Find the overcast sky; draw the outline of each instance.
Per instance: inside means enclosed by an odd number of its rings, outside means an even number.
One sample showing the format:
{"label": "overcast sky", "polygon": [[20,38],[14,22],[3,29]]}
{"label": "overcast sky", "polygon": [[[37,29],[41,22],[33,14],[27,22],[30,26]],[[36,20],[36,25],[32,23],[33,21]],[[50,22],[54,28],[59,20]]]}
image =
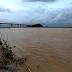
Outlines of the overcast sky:
{"label": "overcast sky", "polygon": [[28,24],[35,24],[39,23],[47,25],[50,24],[54,25],[52,24],[63,25],[61,24],[68,25],[68,24],[72,25],[71,22],[72,24],[72,0],[0,0],[0,22],[13,23]]}

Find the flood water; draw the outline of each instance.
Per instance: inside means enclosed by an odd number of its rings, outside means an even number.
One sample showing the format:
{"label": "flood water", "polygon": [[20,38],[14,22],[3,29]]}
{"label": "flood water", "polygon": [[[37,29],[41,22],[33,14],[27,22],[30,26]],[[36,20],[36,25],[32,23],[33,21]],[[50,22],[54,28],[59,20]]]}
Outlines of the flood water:
{"label": "flood water", "polygon": [[6,40],[7,40],[8,37],[8,43],[11,44],[9,45],[13,47],[15,44],[16,48],[13,49],[13,51],[16,55],[16,56],[20,58],[22,57],[26,57],[27,59],[27,63],[29,67],[32,72],[72,72],[72,28],[5,28],[7,29],[3,28],[0,28],[0,32],[2,33],[2,38]]}

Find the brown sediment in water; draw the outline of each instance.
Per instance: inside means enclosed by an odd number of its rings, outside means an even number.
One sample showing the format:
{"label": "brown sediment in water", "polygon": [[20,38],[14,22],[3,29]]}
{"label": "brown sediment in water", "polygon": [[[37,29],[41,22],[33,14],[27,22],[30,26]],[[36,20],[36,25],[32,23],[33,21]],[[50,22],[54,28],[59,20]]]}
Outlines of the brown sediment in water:
{"label": "brown sediment in water", "polygon": [[[3,39],[7,39],[7,33],[8,35],[8,41],[12,47],[13,46],[14,46],[15,44],[16,48],[12,50],[16,53],[17,56],[21,58],[22,57],[27,57],[28,61],[27,59],[27,63],[32,72],[38,72],[36,71],[41,72],[71,72],[72,70],[72,31],[71,31],[72,29],[70,28],[12,28],[8,29],[0,29],[0,31],[3,35],[2,34]],[[21,68],[21,69],[23,72],[22,68],[23,70],[23,65]],[[40,64],[39,68],[36,67]]]}

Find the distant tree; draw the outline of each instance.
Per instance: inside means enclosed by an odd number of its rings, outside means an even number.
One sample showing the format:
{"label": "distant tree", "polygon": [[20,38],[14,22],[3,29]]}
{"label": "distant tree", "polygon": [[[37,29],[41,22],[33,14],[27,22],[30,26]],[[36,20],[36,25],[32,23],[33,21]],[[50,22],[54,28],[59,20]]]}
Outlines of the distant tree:
{"label": "distant tree", "polygon": [[44,26],[47,27],[49,26]]}

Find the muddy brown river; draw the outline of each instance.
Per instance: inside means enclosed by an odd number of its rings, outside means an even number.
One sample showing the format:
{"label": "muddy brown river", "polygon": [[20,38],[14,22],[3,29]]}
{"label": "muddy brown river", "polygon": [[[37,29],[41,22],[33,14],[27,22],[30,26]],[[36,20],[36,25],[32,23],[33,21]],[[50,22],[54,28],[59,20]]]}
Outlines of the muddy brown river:
{"label": "muddy brown river", "polygon": [[[16,48],[13,48],[13,51],[17,57],[21,58],[22,57],[26,57],[27,59],[27,63],[31,71],[32,72],[72,72],[72,28],[0,28],[0,32],[2,33],[2,38],[9,41],[8,42],[9,44],[11,44],[9,45],[13,47],[15,44]],[[23,66],[22,67],[23,69]]]}

